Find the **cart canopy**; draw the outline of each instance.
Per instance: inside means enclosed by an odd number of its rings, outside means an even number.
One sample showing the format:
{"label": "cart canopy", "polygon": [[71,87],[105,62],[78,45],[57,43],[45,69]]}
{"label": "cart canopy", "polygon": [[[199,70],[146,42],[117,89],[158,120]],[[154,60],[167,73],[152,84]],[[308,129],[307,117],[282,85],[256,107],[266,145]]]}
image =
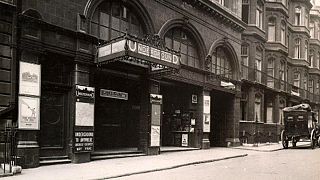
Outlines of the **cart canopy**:
{"label": "cart canopy", "polygon": [[312,110],[310,105],[308,104],[298,104],[300,105],[296,105],[291,107],[286,107],[282,110],[284,111],[288,111],[286,112],[290,111],[303,110],[307,111],[311,111]]}

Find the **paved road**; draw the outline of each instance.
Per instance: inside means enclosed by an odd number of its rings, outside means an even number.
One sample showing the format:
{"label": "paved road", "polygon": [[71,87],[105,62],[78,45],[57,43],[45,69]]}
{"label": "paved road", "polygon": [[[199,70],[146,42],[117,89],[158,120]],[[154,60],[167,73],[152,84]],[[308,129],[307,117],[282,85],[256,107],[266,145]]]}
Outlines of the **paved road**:
{"label": "paved road", "polygon": [[196,179],[207,180],[223,179],[236,180],[269,180],[273,179],[280,180],[320,180],[320,149],[318,148],[313,150],[307,147],[296,147],[298,148],[277,151],[273,152],[249,152],[249,155],[245,157],[209,163],[194,165],[170,170],[134,175],[121,178],[117,178],[114,180],[122,180],[126,179],[133,180],[142,180],[146,179],[159,180],[192,180]]}

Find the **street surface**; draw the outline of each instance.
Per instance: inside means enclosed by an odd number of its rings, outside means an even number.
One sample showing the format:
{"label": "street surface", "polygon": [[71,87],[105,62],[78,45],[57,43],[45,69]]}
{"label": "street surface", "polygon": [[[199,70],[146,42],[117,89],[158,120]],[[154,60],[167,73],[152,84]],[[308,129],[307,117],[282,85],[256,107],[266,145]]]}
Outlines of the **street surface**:
{"label": "street surface", "polygon": [[217,179],[230,180],[256,180],[274,180],[272,179],[281,180],[320,180],[320,148],[318,147],[313,150],[306,146],[301,146],[294,149],[292,148],[285,150],[270,152],[258,152],[250,151],[248,156],[239,158],[194,165],[168,170],[154,172],[135,175],[120,178],[116,178],[113,180],[181,180],[193,180],[197,179],[202,180],[213,180]]}

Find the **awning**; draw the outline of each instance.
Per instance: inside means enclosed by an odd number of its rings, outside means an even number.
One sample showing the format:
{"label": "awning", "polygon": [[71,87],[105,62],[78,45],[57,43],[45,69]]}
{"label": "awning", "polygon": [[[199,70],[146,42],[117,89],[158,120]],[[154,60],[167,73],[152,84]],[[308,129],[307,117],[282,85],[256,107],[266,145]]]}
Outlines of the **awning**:
{"label": "awning", "polygon": [[160,46],[155,46],[156,43],[148,43],[148,42],[129,35],[126,35],[121,37],[114,39],[102,45],[98,48],[98,52],[96,60],[96,64],[105,64],[117,61],[119,61],[144,65],[143,67],[150,68],[150,73],[153,74],[173,72],[177,72],[180,68],[180,53],[174,51],[164,47]]}

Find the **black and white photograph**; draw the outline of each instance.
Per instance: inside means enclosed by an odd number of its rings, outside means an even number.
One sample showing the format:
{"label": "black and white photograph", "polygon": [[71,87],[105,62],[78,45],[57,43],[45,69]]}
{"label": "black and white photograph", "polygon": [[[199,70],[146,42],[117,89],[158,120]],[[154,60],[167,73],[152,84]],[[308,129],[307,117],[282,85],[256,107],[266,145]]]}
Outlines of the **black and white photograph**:
{"label": "black and white photograph", "polygon": [[102,179],[123,180],[299,180],[320,180],[320,0],[0,0],[0,180],[98,180]]}

